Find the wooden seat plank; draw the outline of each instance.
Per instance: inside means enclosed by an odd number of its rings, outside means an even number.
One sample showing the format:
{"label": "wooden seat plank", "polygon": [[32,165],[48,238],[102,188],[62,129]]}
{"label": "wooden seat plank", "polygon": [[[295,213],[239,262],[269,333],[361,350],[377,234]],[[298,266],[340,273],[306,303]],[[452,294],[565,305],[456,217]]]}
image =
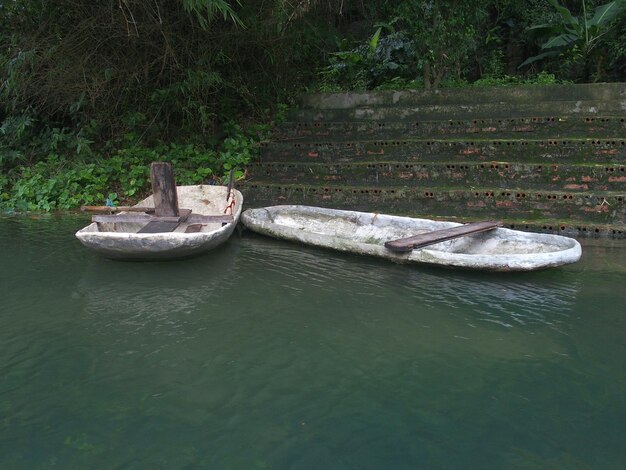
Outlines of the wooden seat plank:
{"label": "wooden seat plank", "polygon": [[[192,210],[186,209],[184,210],[180,210],[180,216],[177,218],[171,217],[155,217],[139,230],[136,233],[157,233],[172,232],[182,223],[188,218]],[[167,220],[169,219],[178,219],[176,220]]]}
{"label": "wooden seat plank", "polygon": [[175,230],[180,224],[180,222],[155,221],[154,221],[149,222],[139,230],[138,229],[137,233],[162,233],[171,232]]}
{"label": "wooden seat plank", "polygon": [[491,230],[502,226],[502,221],[485,221],[481,222],[471,223],[451,228],[433,231],[410,237],[389,241],[385,243],[385,247],[395,252],[408,252],[414,249],[420,248],[452,239],[461,237],[480,232]]}
{"label": "wooden seat plank", "polygon": [[208,215],[194,214],[188,209],[180,209],[180,217],[158,217],[145,214],[126,214],[104,215],[92,215],[92,222],[103,223],[139,223],[158,222],[181,223],[184,221],[190,224],[225,223],[233,223],[235,218],[231,215]]}
{"label": "wooden seat plank", "polygon": [[146,214],[125,214],[103,215],[96,215],[92,216],[92,222],[104,223],[109,222],[113,223],[120,222],[134,223],[149,222],[173,222],[180,223],[187,219],[191,214],[191,209],[180,209],[180,215],[175,217],[159,217]]}
{"label": "wooden seat plank", "polygon": [[81,206],[81,211],[86,212],[99,212],[108,214],[122,212],[131,212],[154,213],[156,210],[152,207],[126,206]]}

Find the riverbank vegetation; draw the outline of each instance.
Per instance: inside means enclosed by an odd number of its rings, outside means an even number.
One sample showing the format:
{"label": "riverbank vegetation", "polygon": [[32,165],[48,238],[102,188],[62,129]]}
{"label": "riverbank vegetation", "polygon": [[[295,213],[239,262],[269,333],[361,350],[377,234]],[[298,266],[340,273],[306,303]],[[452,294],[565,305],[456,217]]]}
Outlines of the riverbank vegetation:
{"label": "riverbank vegetation", "polygon": [[83,0],[0,0],[0,207],[4,210],[53,210],[111,201],[129,203],[148,192],[148,162],[161,159],[174,163],[179,183],[219,182],[232,167],[242,179],[246,163],[257,154],[259,141],[268,137],[273,122],[282,119],[301,93],[315,91],[503,85],[525,83],[626,81],[626,0],[607,1],[507,0],[404,0],[399,2],[350,0],[108,0],[97,2]]}

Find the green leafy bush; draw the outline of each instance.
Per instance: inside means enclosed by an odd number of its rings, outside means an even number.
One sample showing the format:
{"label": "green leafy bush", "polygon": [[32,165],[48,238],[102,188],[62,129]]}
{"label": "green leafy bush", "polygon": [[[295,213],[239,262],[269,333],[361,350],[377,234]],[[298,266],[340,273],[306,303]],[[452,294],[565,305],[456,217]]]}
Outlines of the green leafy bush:
{"label": "green leafy bush", "polygon": [[[415,69],[413,65],[417,60],[412,42],[402,33],[395,32],[374,41],[370,40],[367,44],[361,44],[349,50],[337,52],[331,55],[330,62],[320,73],[321,79],[320,91],[333,91],[343,89],[357,90],[362,89],[373,89],[387,86],[390,82],[401,83],[409,82],[415,79]],[[379,28],[372,38],[377,38],[381,30]]]}
{"label": "green leafy bush", "polygon": [[512,76],[506,75],[499,77],[487,77],[474,81],[471,86],[478,86],[476,87],[485,86],[485,87],[492,86],[504,86],[527,85],[542,85],[559,84],[572,83],[565,80],[558,80],[554,74],[546,72],[541,72],[534,76],[525,77],[523,76]]}
{"label": "green leafy bush", "polygon": [[[167,161],[173,165],[177,183],[181,185],[225,183],[226,177],[232,168],[237,179],[244,177],[245,166],[259,154],[259,140],[267,138],[271,125],[255,125],[245,129],[232,121],[226,128],[227,134],[216,150],[200,144],[161,143],[151,147],[140,146],[126,147],[97,154],[91,152],[88,159],[67,159],[52,151],[36,163],[14,165],[11,170],[0,174],[0,208],[5,210],[30,211],[47,211],[76,208],[81,205],[104,204],[108,198],[122,204],[131,203],[150,193],[149,168],[152,161]],[[285,110],[283,105],[277,118],[284,118]]]}
{"label": "green leafy bush", "polygon": [[420,2],[406,1],[398,2],[391,11],[391,19],[381,24],[369,40],[349,49],[332,54],[329,65],[321,71],[323,87],[335,84],[350,89],[360,89],[389,88],[391,84],[397,87],[421,85],[426,88],[437,89],[444,81],[460,82],[464,80],[465,62],[478,48],[482,22],[487,14],[487,1],[473,2],[465,1],[424,1]]}
{"label": "green leafy bush", "polygon": [[585,81],[592,80],[597,81],[603,78],[604,72],[603,68],[607,59],[607,46],[610,42],[611,33],[620,20],[626,20],[626,0],[616,0],[595,7],[592,13],[587,11],[587,3],[594,3],[582,0],[582,12],[578,16],[556,0],[548,0],[555,10],[556,14],[554,19],[547,23],[533,26],[527,30],[541,42],[540,53],[525,60],[519,67],[523,67],[544,59],[561,58],[562,63],[572,68],[580,67],[582,71],[576,74],[581,75]]}

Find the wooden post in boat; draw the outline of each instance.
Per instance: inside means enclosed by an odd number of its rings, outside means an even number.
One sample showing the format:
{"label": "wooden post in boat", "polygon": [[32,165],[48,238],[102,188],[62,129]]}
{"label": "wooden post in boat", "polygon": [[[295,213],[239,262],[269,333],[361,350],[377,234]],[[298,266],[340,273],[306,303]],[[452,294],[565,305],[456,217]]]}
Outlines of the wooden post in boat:
{"label": "wooden post in boat", "polygon": [[151,167],[151,179],[155,209],[155,217],[179,217],[179,211],[177,193],[175,180],[171,164],[167,162],[152,162]]}
{"label": "wooden post in boat", "polygon": [[157,233],[174,231],[182,221],[188,217],[191,211],[186,211],[181,218],[180,209],[179,211],[176,185],[174,175],[170,163],[164,162],[153,162],[151,165],[151,179],[155,209],[155,218],[160,218],[173,217],[176,221],[158,220],[150,221],[136,233]]}

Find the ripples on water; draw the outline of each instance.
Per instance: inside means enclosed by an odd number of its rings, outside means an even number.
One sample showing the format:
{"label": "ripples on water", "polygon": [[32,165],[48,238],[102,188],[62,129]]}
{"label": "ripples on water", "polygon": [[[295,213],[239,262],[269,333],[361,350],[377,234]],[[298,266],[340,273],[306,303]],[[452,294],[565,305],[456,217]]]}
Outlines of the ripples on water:
{"label": "ripples on water", "polygon": [[128,263],[104,260],[83,248],[72,236],[87,220],[73,217],[19,218],[0,219],[0,345],[0,467],[5,468],[198,468],[419,468],[615,468],[625,457],[620,441],[626,416],[624,397],[624,250],[595,249],[579,265],[540,273],[485,274],[395,265],[378,260],[328,252],[248,235],[206,256],[182,262]]}
{"label": "ripples on water", "polygon": [[[339,296],[389,298],[390,294],[427,308],[439,308],[445,306],[472,314],[476,321],[494,321],[503,325],[542,323],[553,325],[557,316],[566,315],[576,297],[579,282],[574,276],[554,281],[549,274],[540,273],[526,274],[510,274],[472,273],[434,268],[417,268],[391,265],[383,261],[366,259],[317,251],[309,248],[268,242],[261,239],[245,254],[255,259],[264,259],[268,270],[303,285],[300,289],[323,288],[330,296],[333,291]],[[298,289],[289,284],[288,289]]]}

